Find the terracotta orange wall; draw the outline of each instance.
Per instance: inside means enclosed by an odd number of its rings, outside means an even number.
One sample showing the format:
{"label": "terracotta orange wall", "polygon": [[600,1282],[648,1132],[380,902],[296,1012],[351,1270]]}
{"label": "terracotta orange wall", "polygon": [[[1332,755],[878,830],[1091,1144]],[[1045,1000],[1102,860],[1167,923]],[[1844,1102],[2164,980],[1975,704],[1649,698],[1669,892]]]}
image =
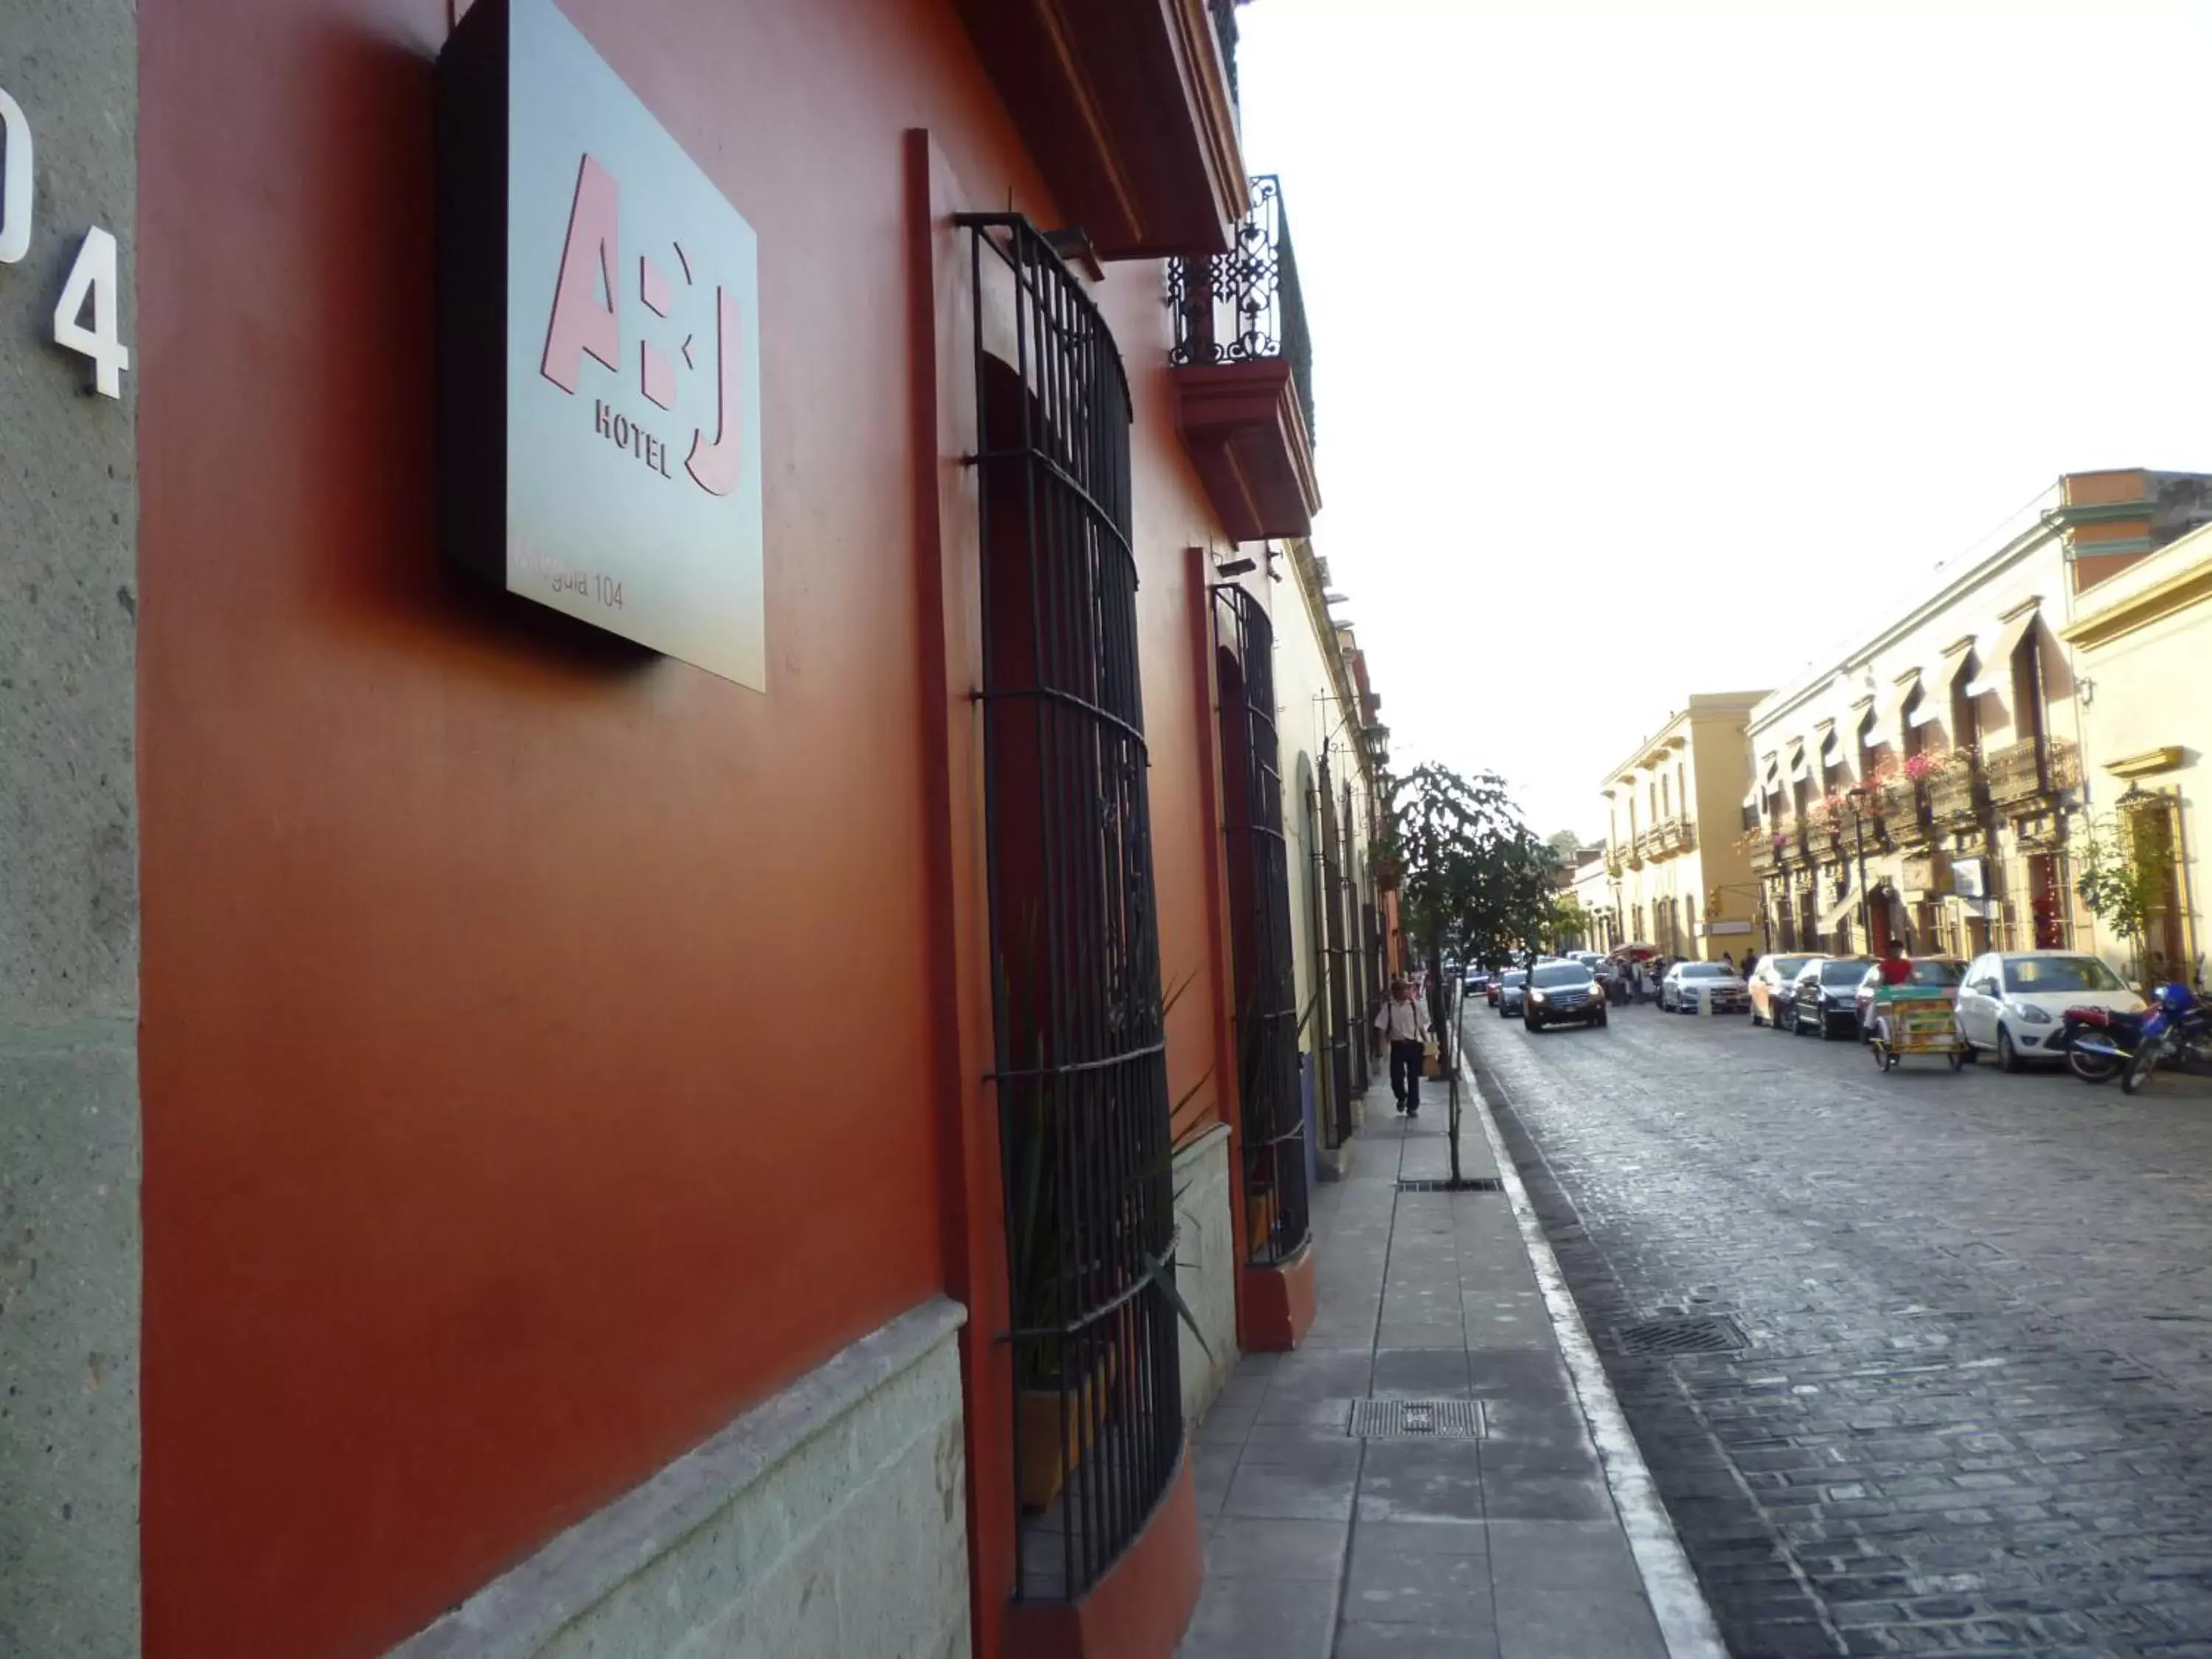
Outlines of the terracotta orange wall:
{"label": "terracotta orange wall", "polygon": [[[432,513],[432,72],[447,0],[149,0],[141,9],[141,655],[145,1186],[144,1589],[149,1659],[372,1656],[763,1395],[945,1283],[931,1024],[909,416],[901,242],[901,132],[926,126],[965,177],[1049,221],[1049,209],[950,9],[908,0],[566,0],[572,15],[761,233],[770,696],[494,606],[440,570]],[[1164,969],[1176,979],[1201,961],[1204,908],[1182,550],[1206,518],[1166,421],[1158,271],[1119,269],[1106,288],[1137,392],[1143,638]],[[1204,1071],[1213,1012],[1202,978],[1174,1016],[1176,1092]]]}
{"label": "terracotta orange wall", "polygon": [[1206,859],[1219,854],[1210,844],[1198,788],[1212,752],[1202,745],[1194,715],[1201,690],[1190,641],[1190,606],[1205,602],[1185,550],[1222,541],[1175,425],[1159,268],[1141,264],[1109,267],[1107,283],[1095,290],[1121,346],[1133,404],[1132,465],[1140,583],[1138,600],[1164,983],[1171,994],[1182,988],[1168,1018],[1170,1101],[1188,1102],[1178,1124],[1220,1115],[1234,1084],[1214,1066],[1212,953],[1220,948],[1219,920],[1206,881]]}

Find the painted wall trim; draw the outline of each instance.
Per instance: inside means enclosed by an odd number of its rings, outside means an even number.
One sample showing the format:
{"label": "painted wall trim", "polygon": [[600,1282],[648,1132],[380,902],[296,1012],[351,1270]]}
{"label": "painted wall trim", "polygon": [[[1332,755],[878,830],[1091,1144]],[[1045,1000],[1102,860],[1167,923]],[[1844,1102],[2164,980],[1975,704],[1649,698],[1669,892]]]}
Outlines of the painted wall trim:
{"label": "painted wall trim", "polygon": [[2081,617],[2061,630],[2063,639],[2085,650],[2106,645],[2192,606],[2212,600],[2212,550],[2205,557],[2172,576]]}
{"label": "painted wall trim", "polygon": [[570,1622],[730,1504],[774,1468],[866,1400],[954,1338],[967,1319],[963,1307],[939,1296],[855,1341],[612,1503],[566,1531],[388,1655],[386,1659],[530,1659]]}
{"label": "painted wall trim", "polygon": [[2175,769],[2182,766],[2185,751],[2181,744],[2167,745],[2105,762],[2104,769],[2119,777],[2131,779]]}

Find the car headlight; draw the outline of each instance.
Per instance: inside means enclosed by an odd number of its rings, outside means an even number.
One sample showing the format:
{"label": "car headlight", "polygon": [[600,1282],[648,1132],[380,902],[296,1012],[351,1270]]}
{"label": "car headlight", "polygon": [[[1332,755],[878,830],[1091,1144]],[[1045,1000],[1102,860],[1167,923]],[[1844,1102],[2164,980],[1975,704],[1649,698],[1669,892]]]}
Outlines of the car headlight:
{"label": "car headlight", "polygon": [[1540,1004],[1545,1003],[1547,1000],[1546,994],[1540,991],[1531,993],[1534,1001]]}
{"label": "car headlight", "polygon": [[2026,1024],[2041,1025],[2053,1023],[2053,1015],[2039,1006],[2014,1003],[2012,1012]]}

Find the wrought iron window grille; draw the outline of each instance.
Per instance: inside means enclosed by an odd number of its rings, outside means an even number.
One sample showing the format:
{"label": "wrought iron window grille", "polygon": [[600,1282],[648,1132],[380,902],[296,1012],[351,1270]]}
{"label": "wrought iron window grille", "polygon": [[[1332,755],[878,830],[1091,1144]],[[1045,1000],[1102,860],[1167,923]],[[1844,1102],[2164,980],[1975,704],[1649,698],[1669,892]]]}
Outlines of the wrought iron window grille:
{"label": "wrought iron window grille", "polygon": [[1171,1131],[1134,600],[1127,385],[1110,331],[1042,234],[1018,215],[961,216],[970,239],[980,520],[986,864],[992,932],[994,1054],[1012,1319],[1006,1334],[1018,1396],[1012,1462],[1018,1504],[1016,1595],[1023,1601],[1076,1599],[1095,1584],[1141,1530],[1176,1474],[1182,1448]]}
{"label": "wrought iron window grille", "polygon": [[1316,799],[1313,805],[1321,826],[1319,854],[1325,915],[1322,942],[1326,967],[1325,1027],[1328,1049],[1329,1112],[1323,1139],[1329,1148],[1342,1146],[1352,1135],[1352,1014],[1349,994],[1352,948],[1346,938],[1345,900],[1349,884],[1345,881],[1328,747],[1325,744],[1317,761]]}
{"label": "wrought iron window grille", "polygon": [[1206,259],[1170,259],[1168,267],[1170,301],[1176,325],[1170,362],[1180,366],[1231,363],[1278,358],[1287,359],[1309,441],[1315,434],[1310,340],[1279,176],[1267,173],[1249,179],[1251,207],[1236,228],[1231,250]]}
{"label": "wrought iron window grille", "polygon": [[1282,789],[1272,668],[1272,621],[1251,594],[1232,583],[1213,586],[1235,992],[1234,1016],[1242,1110],[1247,1258],[1260,1266],[1281,1263],[1304,1244],[1310,1231],[1304,1133],[1298,1078],[1298,1013],[1293,969],[1288,849],[1282,822]]}

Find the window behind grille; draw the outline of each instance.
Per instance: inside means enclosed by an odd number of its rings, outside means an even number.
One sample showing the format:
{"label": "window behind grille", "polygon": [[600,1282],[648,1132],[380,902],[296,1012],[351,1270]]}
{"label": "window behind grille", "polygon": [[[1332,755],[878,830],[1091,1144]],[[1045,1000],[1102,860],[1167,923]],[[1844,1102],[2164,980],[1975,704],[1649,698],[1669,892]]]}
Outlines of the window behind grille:
{"label": "window behind grille", "polygon": [[994,1078],[1000,1118],[1017,1415],[1013,1463],[1026,1516],[1018,1538],[1018,1595],[1025,1600],[1075,1599],[1096,1583],[1141,1529],[1176,1473],[1182,1441],[1174,1270],[1173,1169],[1131,546],[1128,391],[1115,345],[1095,307],[1034,228],[1013,215],[961,218],[970,236],[977,410],[987,856],[994,972]]}
{"label": "window behind grille", "polygon": [[1243,588],[1224,584],[1214,589],[1226,854],[1229,870],[1236,1003],[1233,1011],[1242,1109],[1248,1257],[1263,1265],[1281,1262],[1304,1245],[1309,1231],[1304,1134],[1298,1079],[1298,1038],[1286,844],[1281,817],[1282,792],[1272,672],[1273,628],[1267,615]]}

